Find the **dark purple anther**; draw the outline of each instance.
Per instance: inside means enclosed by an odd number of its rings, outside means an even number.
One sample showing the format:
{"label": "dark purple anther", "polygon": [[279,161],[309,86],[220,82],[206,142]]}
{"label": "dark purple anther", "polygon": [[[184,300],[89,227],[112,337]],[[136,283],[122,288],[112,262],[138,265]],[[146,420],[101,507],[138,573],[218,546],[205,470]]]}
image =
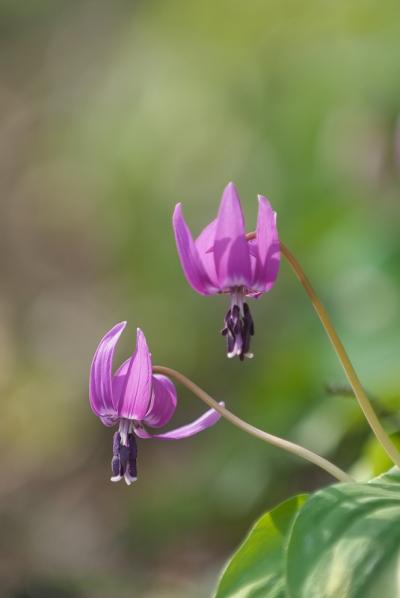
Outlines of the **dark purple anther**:
{"label": "dark purple anther", "polygon": [[[129,486],[137,477],[136,461],[137,457],[136,437],[144,439],[156,438],[170,440],[177,440],[193,436],[215,424],[220,419],[220,414],[212,408],[191,423],[165,432],[157,431],[170,421],[176,409],[177,403],[177,395],[175,386],[169,378],[161,374],[153,374],[151,356],[145,337],[141,330],[137,328],[137,339],[136,352],[113,373],[113,358],[115,347],[127,322],[121,322],[113,327],[101,340],[93,359],[90,372],[89,396],[91,408],[105,426],[110,427],[118,423],[118,430],[113,436],[113,455],[111,463],[112,475],[111,480],[115,482],[124,479]],[[156,430],[152,432],[148,430],[147,425]]]}
{"label": "dark purple anther", "polygon": [[176,205],[173,217],[173,224],[178,252],[184,273],[189,283],[196,292],[203,295],[229,294],[231,298],[230,308],[225,318],[225,326],[222,332],[227,341],[227,354],[229,358],[237,356],[242,360],[246,357],[253,357],[249,350],[251,337],[254,333],[254,327],[248,307],[244,302],[247,297],[257,298],[271,290],[278,276],[280,260],[280,244],[276,221],[276,214],[267,199],[260,195],[256,229],[253,233],[247,234],[238,192],[234,184],[229,182],[223,193],[217,217],[208,224],[195,240],[183,216],[181,204]]}
{"label": "dark purple anther", "polygon": [[115,432],[113,439],[113,456],[111,465],[112,471],[111,481],[115,482],[120,480],[124,477],[125,481],[129,485],[137,479],[137,467],[136,463],[137,457],[137,447],[135,435],[131,433],[128,434],[126,439],[127,445],[122,443],[120,432]]}
{"label": "dark purple anther", "polygon": [[243,341],[242,354],[240,357],[241,360],[243,360],[244,356],[250,357],[254,356],[249,352],[251,336],[254,336],[254,324],[248,304],[244,302],[243,309],[244,307],[243,326]]}
{"label": "dark purple anther", "polygon": [[225,317],[225,326],[221,332],[222,336],[226,336],[227,342],[227,354],[228,358],[232,358],[238,356],[242,362],[245,357],[252,358],[253,354],[249,352],[251,338],[254,334],[254,323],[247,303],[242,303],[242,306],[235,304],[229,310]]}

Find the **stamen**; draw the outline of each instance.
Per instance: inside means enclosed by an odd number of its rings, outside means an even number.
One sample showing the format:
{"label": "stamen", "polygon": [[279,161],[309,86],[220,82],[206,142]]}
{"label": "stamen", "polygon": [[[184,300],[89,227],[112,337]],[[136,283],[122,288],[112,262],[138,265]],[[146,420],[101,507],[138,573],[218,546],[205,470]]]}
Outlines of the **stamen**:
{"label": "stamen", "polygon": [[125,473],[125,481],[129,484],[137,479],[137,447],[136,438],[134,434],[129,434],[129,445],[128,458],[127,469]]}
{"label": "stamen", "polygon": [[243,302],[243,290],[237,289],[232,292],[231,306],[226,315],[224,321],[225,325],[221,333],[227,340],[227,357],[232,358],[238,356],[242,362],[245,357],[252,358],[253,354],[249,351],[250,347],[250,337],[254,335],[254,325],[248,304]]}
{"label": "stamen", "polygon": [[137,480],[137,477],[132,477],[127,471],[124,475],[124,477],[125,481],[128,486],[130,485]]}
{"label": "stamen", "polygon": [[121,472],[120,451],[121,437],[119,431],[116,431],[113,436],[113,457],[111,463],[112,474],[111,481],[116,482],[122,479]]}
{"label": "stamen", "polygon": [[128,444],[128,434],[130,430],[131,426],[131,422],[127,419],[121,419],[119,425],[119,431],[122,445],[127,446]]}
{"label": "stamen", "polygon": [[243,331],[243,345],[242,352],[239,359],[243,360],[245,358],[243,357],[252,358],[253,354],[249,352],[250,346],[250,342],[251,338],[250,337],[254,335],[254,323],[250,311],[248,304],[244,302]]}
{"label": "stamen", "polygon": [[[116,482],[124,478],[127,484],[129,485],[137,479],[137,468],[136,464],[137,456],[137,449],[136,438],[133,433],[128,433],[126,437],[126,444],[123,443],[122,435],[119,431],[114,434],[113,441],[113,456],[111,464],[112,472],[111,481]],[[128,430],[130,427],[130,422],[128,420]],[[120,427],[121,428],[122,421],[121,420]]]}
{"label": "stamen", "polygon": [[243,312],[244,291],[242,287],[234,289],[231,293],[231,311],[236,306],[239,310],[239,314],[243,316],[244,310]]}

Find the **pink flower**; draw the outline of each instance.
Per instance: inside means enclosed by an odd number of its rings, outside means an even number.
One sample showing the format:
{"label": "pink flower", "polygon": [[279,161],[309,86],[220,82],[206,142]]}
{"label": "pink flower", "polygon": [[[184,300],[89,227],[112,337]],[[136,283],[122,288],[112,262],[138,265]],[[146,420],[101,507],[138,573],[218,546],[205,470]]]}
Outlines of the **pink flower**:
{"label": "pink flower", "polygon": [[119,429],[113,436],[112,481],[119,481],[123,476],[128,485],[137,479],[136,459],[137,455],[136,436],[145,439],[153,438],[178,440],[194,435],[215,424],[221,416],[212,408],[202,416],[188,425],[166,432],[152,434],[144,427],[160,428],[170,421],[177,407],[177,393],[173,382],[165,376],[152,373],[152,362],[145,336],[141,330],[137,328],[137,344],[135,353],[122,364],[113,375],[112,366],[114,351],[120,336],[127,322],[121,322],[113,327],[101,340],[93,359],[90,372],[89,394],[91,409],[107,427],[119,423]]}
{"label": "pink flower", "polygon": [[177,204],[173,217],[173,224],[178,252],[183,270],[189,283],[195,291],[203,295],[226,293],[231,295],[230,308],[225,317],[225,324],[222,334],[227,337],[228,357],[238,356],[242,360],[246,357],[252,357],[250,351],[250,338],[254,333],[254,327],[248,304],[244,301],[245,297],[258,297],[272,288],[278,275],[280,262],[280,247],[275,214],[267,198],[258,195],[259,205],[255,239],[250,241],[246,240],[245,223],[238,193],[234,184],[230,182],[224,190],[216,219],[206,226],[195,241],[183,217],[181,204]]}

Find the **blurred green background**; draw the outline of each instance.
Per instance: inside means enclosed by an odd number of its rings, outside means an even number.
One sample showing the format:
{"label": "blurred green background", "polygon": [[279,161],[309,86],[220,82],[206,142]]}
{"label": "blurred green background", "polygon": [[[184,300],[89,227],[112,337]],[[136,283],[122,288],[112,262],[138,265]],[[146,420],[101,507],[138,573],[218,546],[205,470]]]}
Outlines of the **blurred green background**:
{"label": "blurred green background", "polygon": [[[239,187],[249,229],[255,225],[257,192],[267,195],[278,213],[281,236],[304,266],[321,295],[388,430],[395,432],[400,424],[390,413],[399,408],[400,220],[400,7],[398,1],[219,1],[127,1],[4,0],[0,2],[0,403],[0,595],[16,598],[205,597],[211,594],[220,568],[257,515],[291,493],[310,490],[333,481],[321,471],[241,433],[223,421],[202,435],[181,442],[143,441],[139,444],[139,480],[133,487],[109,483],[112,435],[90,411],[87,394],[88,369],[99,339],[116,321],[130,321],[117,353],[120,361],[133,350],[136,325],[144,329],[156,362],[180,369],[239,415],[258,426],[301,443],[351,470],[362,480],[386,466],[352,398],[340,391],[345,380],[308,301],[285,263],[274,291],[251,304],[256,327],[252,362],[227,361],[220,331],[227,306],[226,297],[203,298],[191,291],[180,269],[170,223],[174,204],[181,200],[195,235],[215,215],[223,186],[232,179]],[[174,423],[183,423],[200,414],[204,406],[182,389]]]}

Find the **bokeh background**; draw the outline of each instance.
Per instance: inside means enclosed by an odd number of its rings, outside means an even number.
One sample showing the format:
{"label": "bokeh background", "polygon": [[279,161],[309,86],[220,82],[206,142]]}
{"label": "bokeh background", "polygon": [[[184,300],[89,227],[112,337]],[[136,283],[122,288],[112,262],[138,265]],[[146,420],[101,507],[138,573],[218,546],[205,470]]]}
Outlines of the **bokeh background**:
{"label": "bokeh background", "polygon": [[[387,428],[395,433],[400,423],[394,414],[399,407],[400,241],[400,7],[397,1],[228,1],[29,0],[1,0],[0,9],[0,595],[15,598],[125,598],[198,598],[211,595],[220,567],[258,515],[290,494],[310,490],[332,481],[326,474],[241,433],[223,421],[202,435],[181,442],[143,441],[139,443],[139,480],[133,487],[110,483],[111,434],[90,411],[87,394],[88,367],[99,339],[116,321],[130,321],[117,352],[120,361],[133,350],[136,325],[144,329],[156,362],[180,369],[249,422],[313,448],[364,479],[388,465],[374,444],[309,303],[285,263],[274,291],[251,305],[256,323],[252,362],[227,361],[219,332],[227,306],[226,297],[203,298],[191,291],[179,267],[170,222],[174,203],[181,201],[195,234],[215,215],[223,186],[233,179],[240,191],[249,229],[255,225],[257,192],[268,196],[279,214],[280,233],[305,268],[325,302]],[[184,423],[202,412],[200,402],[182,389],[175,423]]]}

